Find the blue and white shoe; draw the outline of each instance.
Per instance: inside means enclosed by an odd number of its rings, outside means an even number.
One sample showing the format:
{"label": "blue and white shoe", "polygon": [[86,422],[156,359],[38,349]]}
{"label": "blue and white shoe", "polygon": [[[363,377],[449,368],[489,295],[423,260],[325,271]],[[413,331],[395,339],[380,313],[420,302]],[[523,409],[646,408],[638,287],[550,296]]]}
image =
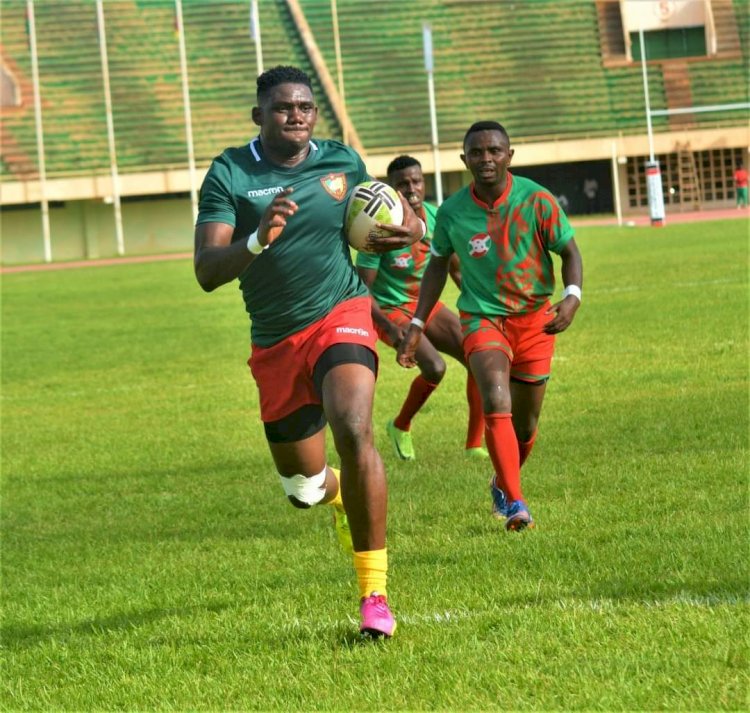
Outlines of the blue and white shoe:
{"label": "blue and white shoe", "polygon": [[532,529],[536,526],[524,500],[517,500],[508,504],[505,517],[506,517],[505,528],[508,531],[520,531],[527,528]]}
{"label": "blue and white shoe", "polygon": [[495,484],[495,474],[491,478],[489,485],[492,499],[492,513],[495,518],[499,520],[505,520],[508,515],[508,503],[505,493]]}

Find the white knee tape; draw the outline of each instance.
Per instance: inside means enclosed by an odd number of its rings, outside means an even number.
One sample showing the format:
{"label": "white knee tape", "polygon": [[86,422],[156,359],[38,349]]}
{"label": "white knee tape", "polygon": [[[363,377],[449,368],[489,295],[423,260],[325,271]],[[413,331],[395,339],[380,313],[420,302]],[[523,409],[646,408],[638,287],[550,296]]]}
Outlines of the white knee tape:
{"label": "white knee tape", "polygon": [[326,467],[322,472],[316,475],[307,477],[302,475],[295,475],[288,477],[280,476],[283,488],[287,496],[292,496],[297,500],[307,505],[311,506],[320,502],[325,497],[325,489]]}

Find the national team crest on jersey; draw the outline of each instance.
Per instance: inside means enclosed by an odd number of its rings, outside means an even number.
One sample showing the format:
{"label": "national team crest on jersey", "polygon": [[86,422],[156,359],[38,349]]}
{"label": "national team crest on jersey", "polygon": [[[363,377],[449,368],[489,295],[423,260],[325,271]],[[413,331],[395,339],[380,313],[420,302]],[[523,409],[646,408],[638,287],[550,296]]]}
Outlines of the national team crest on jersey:
{"label": "national team crest on jersey", "polygon": [[485,256],[489,250],[491,240],[491,236],[487,234],[478,234],[469,239],[469,255],[474,258],[480,258]]}
{"label": "national team crest on jersey", "polygon": [[392,267],[396,269],[408,269],[412,261],[411,253],[405,252],[396,256],[395,256],[392,262]]}
{"label": "national team crest on jersey", "polygon": [[346,196],[347,188],[347,184],[346,175],[342,173],[332,173],[320,178],[320,182],[328,194],[338,201],[342,200]]}

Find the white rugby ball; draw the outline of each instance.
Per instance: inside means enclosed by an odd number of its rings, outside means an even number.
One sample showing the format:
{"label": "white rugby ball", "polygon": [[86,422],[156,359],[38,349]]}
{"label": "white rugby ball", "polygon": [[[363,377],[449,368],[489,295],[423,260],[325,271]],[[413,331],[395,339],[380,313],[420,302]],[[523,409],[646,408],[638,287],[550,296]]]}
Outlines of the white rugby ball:
{"label": "white rugby ball", "polygon": [[356,185],[351,194],[346,207],[344,230],[350,245],[359,251],[367,252],[366,246],[368,235],[374,231],[383,236],[390,234],[382,229],[375,228],[375,223],[401,225],[403,221],[403,208],[397,192],[388,184],[378,181],[369,181]]}

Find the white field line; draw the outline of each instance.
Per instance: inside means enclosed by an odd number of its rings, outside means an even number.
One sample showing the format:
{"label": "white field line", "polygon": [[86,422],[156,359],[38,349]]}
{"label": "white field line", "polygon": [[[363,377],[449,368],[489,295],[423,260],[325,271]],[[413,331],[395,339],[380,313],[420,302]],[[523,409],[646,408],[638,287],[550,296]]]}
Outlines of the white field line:
{"label": "white field line", "polygon": [[[662,599],[644,600],[626,599],[620,600],[610,598],[589,600],[571,599],[559,600],[552,602],[541,601],[522,605],[513,609],[528,609],[551,608],[563,611],[613,612],[618,610],[635,608],[652,609],[664,609],[672,607],[689,607],[709,610],[717,607],[734,606],[750,604],[750,595],[719,595],[699,596],[683,593]],[[503,611],[486,609],[478,610],[465,609],[440,611],[418,614],[400,614],[396,607],[394,612],[397,622],[413,626],[425,625],[430,626],[442,626],[466,620],[496,617]],[[331,620],[325,621],[294,618],[280,624],[280,629],[287,631],[338,629],[345,625],[357,627],[360,621],[349,615],[346,620]]]}
{"label": "white field line", "polygon": [[[746,284],[743,280],[720,278],[718,279],[683,282],[659,283],[659,289],[688,288],[716,285]],[[586,288],[586,294],[609,294],[651,291],[652,287],[631,286],[604,287]]]}

